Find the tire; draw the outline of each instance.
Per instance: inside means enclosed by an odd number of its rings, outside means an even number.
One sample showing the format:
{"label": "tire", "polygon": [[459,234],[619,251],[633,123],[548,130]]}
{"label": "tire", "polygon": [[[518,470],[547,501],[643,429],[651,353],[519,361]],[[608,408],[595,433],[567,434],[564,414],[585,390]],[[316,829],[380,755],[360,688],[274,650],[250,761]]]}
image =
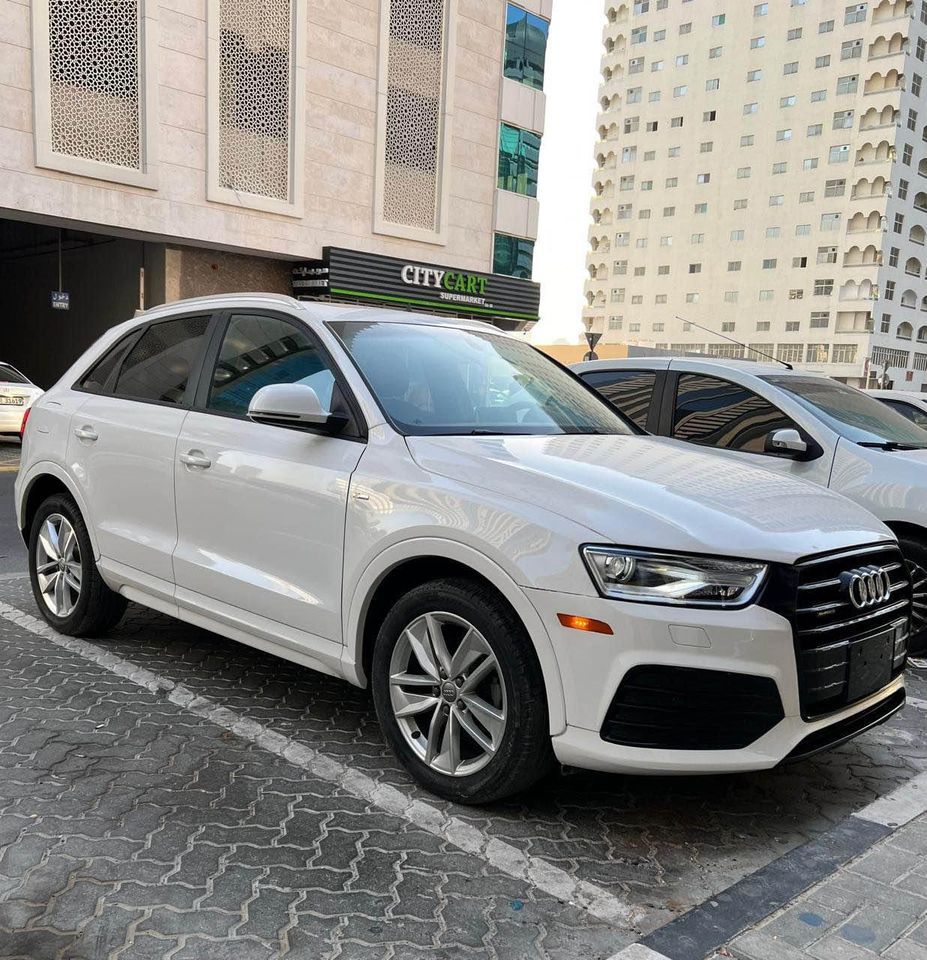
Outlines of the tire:
{"label": "tire", "polygon": [[[429,791],[449,800],[467,804],[483,804],[523,791],[545,775],[553,764],[545,689],[540,665],[528,634],[511,608],[490,588],[465,578],[426,582],[403,595],[387,615],[376,638],[371,672],[373,696],[379,721],[392,750],[412,776]],[[443,661],[431,639],[436,629],[444,644]],[[452,666],[455,676],[442,676],[441,663]],[[390,682],[394,675],[413,679],[412,684]],[[429,649],[432,668],[423,667],[419,649],[427,659]],[[405,705],[413,712],[400,717]],[[457,761],[457,774],[449,772]],[[433,705],[420,710],[426,700]]]}
{"label": "tire", "polygon": [[909,656],[920,658],[927,655],[927,543],[908,537],[899,537],[899,545],[906,561],[911,575],[914,595],[911,622],[912,628],[908,646]]}
{"label": "tire", "polygon": [[[98,635],[106,632],[116,625],[124,614],[127,603],[125,599],[107,587],[97,569],[86,525],[74,500],[65,494],[56,494],[46,499],[39,507],[34,517],[28,539],[29,571],[34,597],[44,619],[58,632],[71,636]],[[63,594],[57,594],[54,586],[49,590],[49,574],[59,580],[58,573],[65,573],[66,603]],[[53,555],[59,546],[65,561],[64,567],[54,565]],[[50,528],[62,534],[61,543],[54,543],[55,538],[48,533]],[[73,546],[69,535],[68,530],[73,531]]]}

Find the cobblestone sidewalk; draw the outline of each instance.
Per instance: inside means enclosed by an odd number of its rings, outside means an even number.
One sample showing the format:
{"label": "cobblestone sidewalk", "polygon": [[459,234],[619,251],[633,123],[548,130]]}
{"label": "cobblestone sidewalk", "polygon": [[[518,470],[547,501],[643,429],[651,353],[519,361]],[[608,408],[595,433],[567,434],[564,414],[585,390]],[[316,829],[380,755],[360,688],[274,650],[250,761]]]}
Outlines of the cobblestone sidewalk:
{"label": "cobblestone sidewalk", "polygon": [[740,960],[888,960],[927,960],[927,813],[901,828],[795,901],[790,906],[734,940],[717,958],[734,956]]}

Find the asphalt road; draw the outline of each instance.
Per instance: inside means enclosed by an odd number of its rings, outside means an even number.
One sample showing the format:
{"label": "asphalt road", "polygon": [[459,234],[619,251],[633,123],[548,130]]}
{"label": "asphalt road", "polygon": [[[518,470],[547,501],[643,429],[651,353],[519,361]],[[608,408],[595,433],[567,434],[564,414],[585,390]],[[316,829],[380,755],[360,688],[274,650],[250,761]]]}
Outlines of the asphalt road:
{"label": "asphalt road", "polygon": [[15,469],[18,464],[18,441],[0,438],[0,575],[26,571],[26,552],[15,522],[13,492],[15,477]]}

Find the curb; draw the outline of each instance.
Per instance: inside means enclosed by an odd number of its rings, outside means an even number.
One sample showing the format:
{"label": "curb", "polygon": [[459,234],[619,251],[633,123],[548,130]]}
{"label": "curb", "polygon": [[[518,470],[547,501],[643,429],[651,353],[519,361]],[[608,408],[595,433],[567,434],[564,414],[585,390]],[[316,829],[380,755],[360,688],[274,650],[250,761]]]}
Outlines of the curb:
{"label": "curb", "polygon": [[703,960],[739,935],[779,910],[856,858],[927,811],[927,772],[923,772],[840,822],[818,837],[792,850],[698,906],[654,931],[640,941],[615,954],[610,960]]}

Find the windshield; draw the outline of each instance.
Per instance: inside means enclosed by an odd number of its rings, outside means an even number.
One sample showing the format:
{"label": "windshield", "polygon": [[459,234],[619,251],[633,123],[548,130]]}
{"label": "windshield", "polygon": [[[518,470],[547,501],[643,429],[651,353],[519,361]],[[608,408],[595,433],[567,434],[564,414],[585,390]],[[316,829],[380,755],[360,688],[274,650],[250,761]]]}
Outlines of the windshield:
{"label": "windshield", "polygon": [[879,401],[857,389],[824,377],[784,376],[772,376],[763,378],[791,394],[841,436],[856,443],[898,444],[906,446],[927,446],[927,432]]}
{"label": "windshield", "polygon": [[401,432],[413,435],[532,434],[629,434],[637,432],[586,386],[527,343],[493,333],[427,324],[347,321],[330,324],[364,376],[382,409]]}
{"label": "windshield", "polygon": [[0,382],[22,384],[28,384],[31,382],[14,368],[4,363],[0,363]]}

